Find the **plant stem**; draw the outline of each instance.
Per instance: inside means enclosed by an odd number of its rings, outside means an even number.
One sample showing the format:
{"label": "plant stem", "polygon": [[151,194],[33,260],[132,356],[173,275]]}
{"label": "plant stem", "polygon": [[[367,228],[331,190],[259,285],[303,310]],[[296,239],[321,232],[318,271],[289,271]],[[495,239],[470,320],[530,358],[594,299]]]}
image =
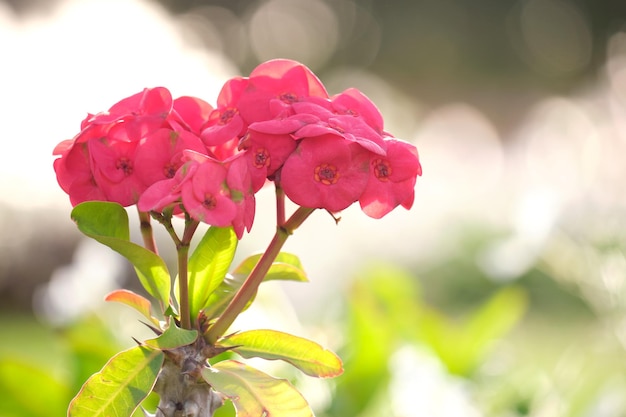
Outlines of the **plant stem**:
{"label": "plant stem", "polygon": [[218,339],[225,333],[250,300],[255,296],[258,288],[287,239],[315,209],[312,208],[300,207],[293,214],[283,225],[279,225],[273,238],[258,262],[222,314],[204,335],[205,339],[209,344],[214,345]]}
{"label": "plant stem", "polygon": [[191,329],[191,323],[189,303],[188,272],[188,259],[190,244],[193,235],[199,224],[200,223],[186,216],[185,227],[182,238],[176,245],[177,253],[178,274],[179,282],[179,290],[180,316],[181,328],[186,329]]}
{"label": "plant stem", "polygon": [[140,223],[140,229],[145,248],[157,254],[158,252],[152,228],[151,221],[150,213],[146,212],[138,211]]}
{"label": "plant stem", "polygon": [[171,222],[172,218],[171,216],[162,215],[161,213],[151,212],[152,217],[156,219],[161,225],[163,225],[166,230],[172,239],[177,248],[180,245],[181,241],[176,232]]}
{"label": "plant stem", "polygon": [[188,268],[188,259],[189,245],[180,245],[177,249],[178,260],[177,258],[178,268],[179,288],[180,316],[181,328],[186,329],[191,329],[189,305],[188,278],[187,266]]}
{"label": "plant stem", "polygon": [[285,195],[283,190],[278,181],[276,181],[275,184],[276,204],[276,208],[277,226],[280,227],[285,223]]}

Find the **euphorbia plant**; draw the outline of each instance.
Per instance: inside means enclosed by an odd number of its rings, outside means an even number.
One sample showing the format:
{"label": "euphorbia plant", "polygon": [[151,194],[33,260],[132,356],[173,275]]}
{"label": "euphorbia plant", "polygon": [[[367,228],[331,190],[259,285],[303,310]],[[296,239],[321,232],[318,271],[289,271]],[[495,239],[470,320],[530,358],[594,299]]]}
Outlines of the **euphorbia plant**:
{"label": "euphorbia plant", "polygon": [[[258,66],[249,76],[227,80],[219,95],[216,108],[196,97],[173,98],[167,88],[150,88],[120,101],[105,112],[88,115],[75,138],[60,143],[55,150],[54,168],[60,185],[74,206],[72,218],[83,233],[120,253],[132,263],[150,299],[125,289],[116,290],[105,299],[126,304],[140,312],[156,336],[114,356],[100,371],[89,378],[69,406],[68,416],[130,416],[152,390],[161,396],[155,416],[211,416],[226,398],[232,401],[239,416],[309,416],[313,414],[305,399],[289,382],[268,375],[240,361],[215,358],[227,350],[246,358],[258,357],[270,360],[284,360],[312,377],[333,377],[343,372],[339,357],[312,341],[276,330],[229,331],[236,317],[252,303],[261,282],[272,279],[306,281],[306,276],[297,257],[280,251],[286,240],[316,209],[324,209],[333,216],[357,201],[366,214],[378,219],[400,205],[408,209],[413,205],[415,180],[422,172],[416,147],[383,131],[383,118],[374,104],[355,88],[330,97],[320,80],[304,65],[288,60],[272,60]],[[276,232],[264,253],[249,257],[228,273],[238,242],[253,225],[256,193],[269,183],[276,188]],[[170,234],[177,254],[177,272],[173,277],[157,249],[150,221],[155,220]],[[126,208],[135,205],[138,209],[143,245],[131,242]],[[200,223],[211,225],[191,254],[191,240]],[[285,196],[298,206],[291,214],[286,213]]]}

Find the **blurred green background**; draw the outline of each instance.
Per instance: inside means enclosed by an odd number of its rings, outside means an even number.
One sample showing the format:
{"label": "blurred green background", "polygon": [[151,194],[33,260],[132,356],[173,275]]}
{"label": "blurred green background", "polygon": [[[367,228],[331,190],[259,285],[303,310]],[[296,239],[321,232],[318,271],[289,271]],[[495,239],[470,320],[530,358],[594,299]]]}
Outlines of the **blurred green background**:
{"label": "blurred green background", "polygon": [[[4,136],[0,175],[0,417],[60,416],[87,377],[100,368],[112,354],[149,334],[134,314],[123,306],[103,304],[104,294],[125,284],[136,288],[129,266],[103,247],[82,238],[69,219],[70,204],[55,182],[51,154],[54,144],[77,133],[81,119],[147,86],[165,85],[176,95],[196,95],[212,103],[225,78],[247,73],[261,61],[277,57],[296,58],[314,70],[333,94],[351,86],[361,89],[379,105],[388,131],[417,145],[425,173],[417,182],[415,207],[374,222],[352,207],[344,212],[338,228],[330,217],[318,212],[287,242],[286,250],[299,255],[312,282],[305,284],[265,284],[256,305],[235,323],[236,328],[265,327],[307,336],[337,351],[344,360],[345,374],[333,380],[312,380],[276,363],[262,364],[271,374],[291,379],[303,391],[319,417],[525,416],[618,417],[626,416],[626,165],[626,3],[620,0],[427,0],[405,1],[347,0],[268,0],[264,1],[138,0],[6,0],[0,3],[0,106]],[[270,190],[259,196],[255,228],[240,244],[240,257],[265,248],[273,232]],[[219,415],[232,415],[232,408],[224,407]]]}

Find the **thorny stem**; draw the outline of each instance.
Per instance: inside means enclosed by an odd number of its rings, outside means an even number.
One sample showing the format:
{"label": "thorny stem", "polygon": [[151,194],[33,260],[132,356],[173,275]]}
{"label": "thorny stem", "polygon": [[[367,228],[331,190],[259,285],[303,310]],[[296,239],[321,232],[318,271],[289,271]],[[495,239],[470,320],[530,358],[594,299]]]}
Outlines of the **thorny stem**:
{"label": "thorny stem", "polygon": [[224,403],[222,397],[212,389],[212,387],[201,380],[200,373],[205,364],[206,358],[194,345],[179,348],[166,352],[166,359],[160,371],[154,390],[159,395],[160,399],[156,414],[152,415],[143,410],[146,417],[178,417],[183,416],[212,417],[216,409]]}
{"label": "thorny stem", "polygon": [[140,229],[145,248],[157,254],[158,254],[157,246],[155,241],[149,212],[143,212],[138,210],[138,212],[140,223]]}
{"label": "thorny stem", "polygon": [[234,321],[237,316],[241,313],[249,301],[255,295],[258,288],[287,239],[306,219],[316,209],[304,207],[299,207],[285,223],[278,226],[275,234],[272,240],[258,262],[222,314],[203,336],[210,345],[214,345],[218,339],[225,333]]}

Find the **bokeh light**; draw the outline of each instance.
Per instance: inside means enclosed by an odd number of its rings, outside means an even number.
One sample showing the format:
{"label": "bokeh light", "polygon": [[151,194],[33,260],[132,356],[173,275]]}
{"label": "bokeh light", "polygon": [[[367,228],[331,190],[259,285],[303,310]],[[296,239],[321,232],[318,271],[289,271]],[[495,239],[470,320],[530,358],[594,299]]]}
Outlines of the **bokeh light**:
{"label": "bokeh light", "polygon": [[509,18],[510,30],[513,43],[524,60],[533,70],[552,76],[580,72],[590,63],[592,48],[592,37],[588,20],[575,3],[563,0],[530,0],[519,3],[518,8],[514,10]]}
{"label": "bokeh light", "polygon": [[258,8],[252,12],[249,22],[249,40],[258,61],[265,61],[279,56],[294,59],[301,62],[307,62],[313,68],[318,67],[329,59],[338,43],[339,31],[337,17],[326,3],[318,0],[272,0],[258,4]]}

